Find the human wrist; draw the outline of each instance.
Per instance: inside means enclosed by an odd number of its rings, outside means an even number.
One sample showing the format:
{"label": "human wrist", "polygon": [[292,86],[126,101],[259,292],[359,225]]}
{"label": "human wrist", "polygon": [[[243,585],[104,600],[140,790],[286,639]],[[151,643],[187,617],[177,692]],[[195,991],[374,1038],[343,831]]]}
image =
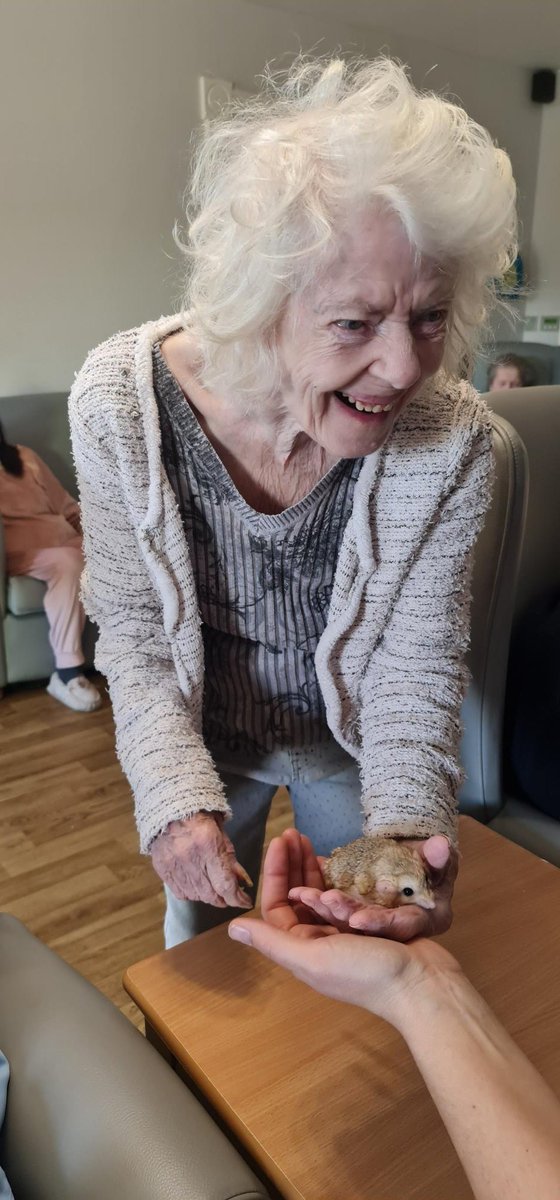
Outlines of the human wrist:
{"label": "human wrist", "polygon": [[458,964],[442,967],[429,964],[419,968],[411,978],[399,988],[391,1014],[391,1021],[408,1043],[421,1036],[445,1015],[451,1016],[463,1014],[473,996],[478,998],[477,994]]}
{"label": "human wrist", "polygon": [[172,821],[167,825],[165,832],[173,834],[179,833],[186,828],[191,828],[196,825],[202,825],[210,821],[216,824],[220,825],[220,817],[223,815],[218,812],[213,812],[203,810],[188,815],[183,818],[179,818]]}

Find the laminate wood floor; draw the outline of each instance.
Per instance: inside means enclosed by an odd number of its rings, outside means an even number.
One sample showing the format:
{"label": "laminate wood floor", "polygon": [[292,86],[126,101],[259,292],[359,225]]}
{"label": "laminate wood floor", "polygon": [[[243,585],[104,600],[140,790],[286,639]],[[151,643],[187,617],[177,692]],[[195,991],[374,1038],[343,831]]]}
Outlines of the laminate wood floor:
{"label": "laminate wood floor", "polygon": [[[7,691],[0,703],[0,910],[16,915],[35,934],[103,992],[141,1029],[144,1021],[121,985],[122,972],[127,966],[162,949],[163,893],[149,859],[139,854],[130,789],[118,763],[114,748],[114,731],[110,703],[105,693],[102,709],[90,714],[74,713],[47,695],[44,686],[27,686]],[[267,842],[292,822],[288,794],[281,789],[275,796],[267,828]]]}

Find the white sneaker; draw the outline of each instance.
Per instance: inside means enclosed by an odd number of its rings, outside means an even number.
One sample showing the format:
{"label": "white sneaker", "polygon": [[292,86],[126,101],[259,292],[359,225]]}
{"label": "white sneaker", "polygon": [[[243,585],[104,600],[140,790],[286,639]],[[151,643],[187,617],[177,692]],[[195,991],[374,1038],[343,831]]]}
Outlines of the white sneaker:
{"label": "white sneaker", "polygon": [[102,702],[101,695],[91,682],[83,675],[74,676],[68,683],[64,683],[56,671],[52,675],[46,690],[53,697],[71,709],[84,712],[92,711],[100,707]]}

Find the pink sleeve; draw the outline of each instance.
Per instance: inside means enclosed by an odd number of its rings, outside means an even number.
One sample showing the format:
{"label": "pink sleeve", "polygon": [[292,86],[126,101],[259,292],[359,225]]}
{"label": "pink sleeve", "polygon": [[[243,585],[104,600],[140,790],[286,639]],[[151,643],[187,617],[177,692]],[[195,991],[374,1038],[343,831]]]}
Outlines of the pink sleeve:
{"label": "pink sleeve", "polygon": [[75,528],[77,532],[81,534],[80,509],[79,503],[65,489],[47,465],[35,452],[30,452],[28,447],[27,452],[32,454],[39,476],[40,481],[45,491],[50,508],[53,512],[61,515]]}

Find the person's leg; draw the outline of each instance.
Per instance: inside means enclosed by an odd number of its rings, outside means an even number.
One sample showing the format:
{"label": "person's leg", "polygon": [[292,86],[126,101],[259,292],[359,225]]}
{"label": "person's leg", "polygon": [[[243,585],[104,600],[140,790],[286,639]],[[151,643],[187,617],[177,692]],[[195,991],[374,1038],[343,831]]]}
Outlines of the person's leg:
{"label": "person's leg", "polygon": [[49,638],[57,668],[76,667],[85,665],[81,641],[85,617],[79,594],[80,580],[84,563],[80,538],[68,546],[45,548],[12,556],[8,564],[10,574],[26,575],[44,582],[47,588],[44,599],[44,606],[49,626]]}
{"label": "person's leg", "polygon": [[[277,785],[226,772],[219,771],[234,815],[225,825],[224,831],[234,844],[238,861],[247,871],[253,882],[253,888],[248,890],[255,900],[258,885],[267,818]],[[167,907],[164,922],[164,935],[166,949],[176,945],[239,915],[244,911],[236,908],[219,908],[199,902],[178,900],[165,885]]]}
{"label": "person's leg", "polygon": [[361,836],[363,819],[361,804],[361,789],[358,764],[353,762],[346,769],[327,778],[306,782],[299,781],[290,783],[288,788],[293,806],[295,825],[298,830],[309,837],[317,854],[327,856],[338,846],[344,845]]}
{"label": "person's leg", "polygon": [[80,537],[76,537],[71,543],[60,547],[45,548],[17,555],[8,564],[9,573],[29,576],[47,584],[43,603],[49,627],[49,638],[57,670],[52,676],[47,689],[54,698],[77,711],[92,711],[101,705],[101,695],[83,673],[85,664],[82,646],[82,635],[85,622],[85,615],[80,599],[80,581],[84,563]]}
{"label": "person's leg", "polygon": [[50,629],[50,639],[57,668],[68,668],[84,666],[84,658],[82,646],[82,636],[85,623],[85,615],[80,599],[80,581],[84,563],[81,547],[75,546],[66,546],[39,553],[49,556],[45,571],[45,579],[47,590],[44,600],[44,605]]}

